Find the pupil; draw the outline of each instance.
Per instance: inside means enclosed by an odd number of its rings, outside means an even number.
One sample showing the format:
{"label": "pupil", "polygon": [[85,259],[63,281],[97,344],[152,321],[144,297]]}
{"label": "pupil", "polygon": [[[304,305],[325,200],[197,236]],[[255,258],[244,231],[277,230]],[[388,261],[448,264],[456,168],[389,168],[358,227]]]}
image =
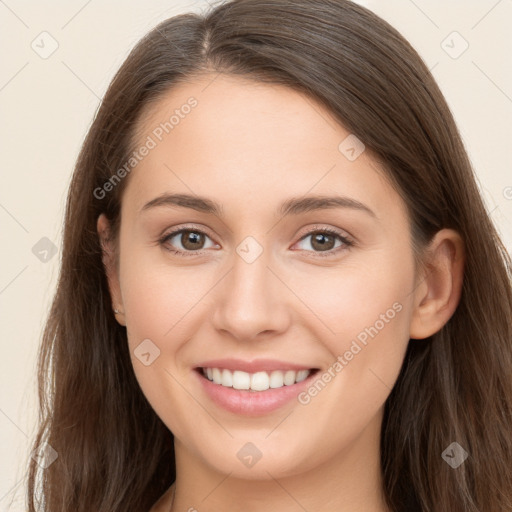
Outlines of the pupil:
{"label": "pupil", "polygon": [[196,249],[198,248],[193,245],[200,245],[202,235],[198,233],[188,232],[184,232],[183,235],[184,240],[182,240],[182,243],[185,248],[189,245],[193,246],[192,247],[187,247],[192,249]]}
{"label": "pupil", "polygon": [[[320,233],[316,235],[313,237],[314,243],[318,243],[320,248],[325,249],[328,245],[327,250],[331,248],[330,245],[332,245],[333,237],[334,236],[330,235]],[[332,239],[330,240],[330,244],[329,241],[324,240],[327,239]]]}

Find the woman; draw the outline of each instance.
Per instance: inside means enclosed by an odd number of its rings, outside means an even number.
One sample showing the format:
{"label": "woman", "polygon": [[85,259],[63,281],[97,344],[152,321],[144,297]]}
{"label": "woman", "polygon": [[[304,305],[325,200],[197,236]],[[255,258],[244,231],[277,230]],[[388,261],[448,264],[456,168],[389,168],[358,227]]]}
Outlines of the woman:
{"label": "woman", "polygon": [[219,5],[203,16],[188,13],[162,22],[135,47],[111,83],[79,155],[67,202],[61,275],[42,344],[40,366],[42,421],[34,447],[50,447],[58,455],[50,464],[30,464],[29,509],[35,512],[40,494],[46,511],[308,510],[313,511],[512,511],[512,358],[510,258],[486,212],[463,144],[446,102],[422,60],[397,31],[369,11],[348,1],[235,0]]}

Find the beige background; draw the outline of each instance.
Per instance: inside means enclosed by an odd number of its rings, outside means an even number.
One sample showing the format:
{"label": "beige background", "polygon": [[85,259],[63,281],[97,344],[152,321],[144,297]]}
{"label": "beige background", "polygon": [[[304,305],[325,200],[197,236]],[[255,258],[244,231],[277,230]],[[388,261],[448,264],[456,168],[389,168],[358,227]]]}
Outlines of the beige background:
{"label": "beige background", "polygon": [[[188,10],[202,11],[209,6],[205,1],[110,1],[87,0],[31,2],[0,0],[0,42],[2,46],[2,65],[0,71],[0,120],[1,159],[0,220],[2,239],[0,278],[1,336],[0,381],[0,510],[24,511],[24,477],[29,441],[35,430],[36,406],[35,364],[39,338],[58,276],[60,231],[68,183],[79,148],[110,80],[136,41],[163,19]],[[366,5],[399,29],[418,51],[432,70],[454,113],[475,168],[488,209],[510,252],[512,248],[512,176],[511,167],[512,85],[511,54],[512,0],[451,0],[360,0]],[[43,253],[45,242],[39,242],[44,237],[55,243],[57,254]],[[38,53],[51,50],[52,45],[58,44],[56,51],[44,60]],[[38,242],[42,245],[37,256],[31,250]],[[469,47],[457,58],[451,58],[463,49],[466,40]],[[51,35],[39,36],[44,30]]]}

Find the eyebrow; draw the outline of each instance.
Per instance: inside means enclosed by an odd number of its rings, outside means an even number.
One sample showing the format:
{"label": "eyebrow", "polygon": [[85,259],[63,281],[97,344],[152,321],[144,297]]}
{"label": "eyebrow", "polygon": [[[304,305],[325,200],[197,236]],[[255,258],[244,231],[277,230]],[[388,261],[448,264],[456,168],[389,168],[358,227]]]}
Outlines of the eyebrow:
{"label": "eyebrow", "polygon": [[[295,215],[308,212],[325,209],[343,208],[356,210],[364,212],[377,219],[376,214],[366,205],[350,197],[342,196],[309,195],[311,196],[295,197],[288,199],[281,204],[276,213],[282,216]],[[185,194],[173,194],[165,193],[148,202],[141,208],[141,212],[157,207],[165,206],[170,207],[177,206],[192,209],[203,213],[212,214],[222,218],[224,210],[220,204],[210,199],[200,196]]]}

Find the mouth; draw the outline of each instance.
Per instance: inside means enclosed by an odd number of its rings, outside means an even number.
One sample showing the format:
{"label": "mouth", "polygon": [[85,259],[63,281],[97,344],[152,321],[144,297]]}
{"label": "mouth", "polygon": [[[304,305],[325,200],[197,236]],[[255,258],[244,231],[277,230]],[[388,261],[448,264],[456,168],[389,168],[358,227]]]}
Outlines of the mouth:
{"label": "mouth", "polygon": [[[271,413],[282,408],[287,404],[299,405],[298,395],[310,385],[320,369],[299,367],[292,370],[288,364],[286,368],[276,369],[274,364],[270,366],[275,368],[263,370],[260,365],[255,371],[246,371],[236,368],[233,364],[229,364],[230,368],[226,368],[218,363],[214,365],[196,367],[193,372],[197,377],[204,394],[214,405],[234,414],[254,417]],[[247,370],[249,365],[245,365]]]}
{"label": "mouth", "polygon": [[316,368],[297,370],[284,370],[262,371],[251,373],[240,370],[231,370],[223,368],[211,367],[199,367],[194,369],[202,376],[217,385],[236,390],[242,390],[256,392],[262,392],[271,389],[278,389],[287,386],[292,386],[305,380],[320,370]]}

